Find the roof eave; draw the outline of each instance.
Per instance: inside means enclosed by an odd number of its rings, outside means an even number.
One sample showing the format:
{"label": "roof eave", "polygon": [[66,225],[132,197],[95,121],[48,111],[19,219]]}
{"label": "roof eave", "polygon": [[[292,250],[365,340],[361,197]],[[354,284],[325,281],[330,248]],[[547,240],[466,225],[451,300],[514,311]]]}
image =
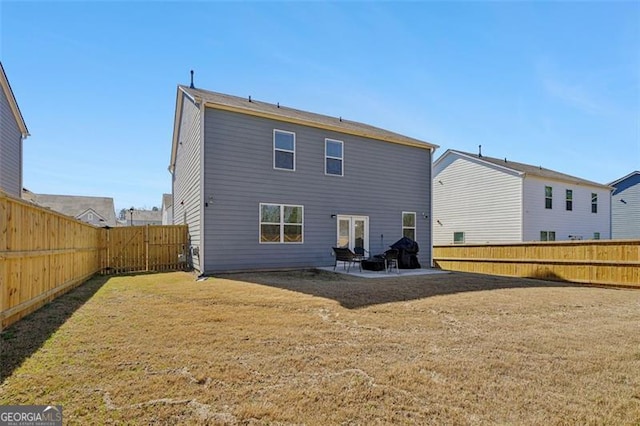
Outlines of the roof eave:
{"label": "roof eave", "polygon": [[633,171],[625,176],[611,182],[607,185],[612,187],[617,184],[635,175],[640,175],[640,171]]}
{"label": "roof eave", "polygon": [[526,173],[516,169],[506,166],[501,165],[488,161],[484,160],[480,157],[471,156],[463,152],[455,150],[449,149],[440,157],[439,157],[436,163],[439,163],[444,157],[450,153],[454,153],[465,158],[472,160],[476,160],[481,162],[484,164],[496,167],[516,174],[520,177],[525,177]]}
{"label": "roof eave", "polygon": [[239,107],[222,104],[210,101],[204,100],[205,106],[215,109],[238,113],[270,119],[327,130],[378,140],[425,149],[429,149],[432,152],[440,146],[426,142],[417,140],[414,142],[392,137],[383,137],[366,132],[343,128],[343,127],[330,125],[297,118]]}
{"label": "roof eave", "polygon": [[21,133],[23,139],[26,139],[30,134],[27,127],[9,82],[1,62],[0,63],[0,84],[8,100],[10,108],[18,126]]}
{"label": "roof eave", "polygon": [[577,178],[574,179],[570,178],[553,177],[538,175],[534,173],[525,173],[524,174],[525,178],[527,176],[538,179],[543,180],[559,182],[568,183],[579,186],[585,186],[603,189],[607,189],[612,192],[615,188],[609,185],[600,184],[596,182],[591,182]]}
{"label": "roof eave", "polygon": [[171,154],[170,163],[168,167],[169,172],[173,174],[175,169],[175,165],[177,152],[178,141],[179,127],[179,120],[181,116],[182,104],[183,103],[181,94],[186,92],[178,85],[176,96],[176,104],[174,116],[174,124],[172,140],[172,149]]}

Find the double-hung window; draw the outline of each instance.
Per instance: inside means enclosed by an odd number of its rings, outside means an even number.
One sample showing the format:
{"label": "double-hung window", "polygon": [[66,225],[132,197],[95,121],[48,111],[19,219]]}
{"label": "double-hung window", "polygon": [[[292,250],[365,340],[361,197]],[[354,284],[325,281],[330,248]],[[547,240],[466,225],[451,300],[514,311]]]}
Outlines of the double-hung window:
{"label": "double-hung window", "polygon": [[566,210],[568,211],[572,211],[573,201],[573,197],[572,190],[567,189],[566,192]]}
{"label": "double-hung window", "polygon": [[416,239],[416,212],[402,212],[402,233],[404,237],[407,237],[415,241]]}
{"label": "double-hung window", "polygon": [[303,243],[303,206],[294,205],[272,204],[260,203],[260,243]]}
{"label": "double-hung window", "polygon": [[540,234],[540,240],[543,241],[555,241],[556,238],[555,231],[541,231]]}
{"label": "double-hung window", "polygon": [[325,139],[325,174],[339,176],[343,176],[343,159],[344,157],[343,142],[341,141],[329,139]]}
{"label": "double-hung window", "polygon": [[273,138],[273,144],[274,150],[273,165],[274,169],[295,171],[295,133],[291,132],[274,129]]}
{"label": "double-hung window", "polygon": [[548,209],[552,209],[552,187],[550,186],[545,186],[545,208]]}
{"label": "double-hung window", "polygon": [[597,213],[598,209],[598,197],[597,193],[592,193],[591,196],[591,212],[593,213]]}

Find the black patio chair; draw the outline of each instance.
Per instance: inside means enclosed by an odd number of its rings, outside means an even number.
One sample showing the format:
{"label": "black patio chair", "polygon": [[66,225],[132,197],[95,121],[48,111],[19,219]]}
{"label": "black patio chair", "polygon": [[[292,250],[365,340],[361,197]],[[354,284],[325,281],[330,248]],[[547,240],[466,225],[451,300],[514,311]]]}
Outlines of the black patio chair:
{"label": "black patio chair", "polygon": [[354,247],[354,248],[353,252],[357,255],[361,257],[363,260],[368,258],[369,256],[369,252],[363,247]]}
{"label": "black patio chair", "polygon": [[347,268],[346,269],[349,273],[351,265],[357,263],[362,271],[362,267],[361,263],[363,258],[346,247],[332,247],[335,255],[334,272],[339,261],[343,262],[343,268]]}
{"label": "black patio chair", "polygon": [[387,273],[395,267],[398,274],[399,274],[399,267],[398,262],[399,250],[395,249],[390,249],[385,251],[384,255],[385,263],[385,269]]}

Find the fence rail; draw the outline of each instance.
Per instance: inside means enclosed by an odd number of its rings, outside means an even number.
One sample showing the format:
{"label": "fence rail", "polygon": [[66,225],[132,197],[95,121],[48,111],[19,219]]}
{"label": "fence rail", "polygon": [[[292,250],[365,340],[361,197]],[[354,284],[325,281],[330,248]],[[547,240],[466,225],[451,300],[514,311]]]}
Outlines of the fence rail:
{"label": "fence rail", "polygon": [[92,226],[55,212],[12,197],[0,192],[0,329],[16,321],[98,273],[109,274],[128,272],[181,270],[187,267],[185,256],[188,246],[187,226],[152,226],[103,229]]}
{"label": "fence rail", "polygon": [[528,243],[481,245],[434,246],[434,264],[443,269],[497,275],[538,278],[544,279],[621,286],[640,287],[640,240],[600,240],[591,241],[534,242]]}

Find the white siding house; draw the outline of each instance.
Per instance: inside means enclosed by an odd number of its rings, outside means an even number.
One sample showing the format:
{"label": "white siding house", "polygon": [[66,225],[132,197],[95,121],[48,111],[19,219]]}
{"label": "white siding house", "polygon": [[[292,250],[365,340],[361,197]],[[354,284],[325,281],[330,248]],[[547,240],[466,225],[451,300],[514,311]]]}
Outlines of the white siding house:
{"label": "white siding house", "polygon": [[22,176],[23,172],[22,161],[23,153],[22,144],[24,139],[29,136],[27,128],[2,65],[0,62],[0,190],[16,197],[21,197],[22,189]]}
{"label": "white siding house", "polygon": [[611,215],[610,211],[611,187],[535,166],[448,149],[434,164],[433,197],[433,226],[434,244],[516,242],[550,240],[593,239],[611,239]]}

